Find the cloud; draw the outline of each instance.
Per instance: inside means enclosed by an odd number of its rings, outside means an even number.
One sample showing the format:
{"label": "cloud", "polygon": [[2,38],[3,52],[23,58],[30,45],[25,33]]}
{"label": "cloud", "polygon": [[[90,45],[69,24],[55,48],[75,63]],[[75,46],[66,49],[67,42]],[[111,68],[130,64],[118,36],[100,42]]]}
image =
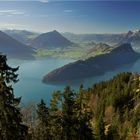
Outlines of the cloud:
{"label": "cloud", "polygon": [[39,2],[46,3],[50,2],[47,0],[39,0]]}
{"label": "cloud", "polygon": [[24,28],[25,26],[25,25],[13,23],[0,23],[0,28],[6,28],[11,29],[20,28]]}
{"label": "cloud", "polygon": [[25,12],[17,10],[0,10],[0,15],[24,15],[25,13]]}
{"label": "cloud", "polygon": [[68,9],[63,11],[66,13],[70,13],[74,11],[72,10]]}

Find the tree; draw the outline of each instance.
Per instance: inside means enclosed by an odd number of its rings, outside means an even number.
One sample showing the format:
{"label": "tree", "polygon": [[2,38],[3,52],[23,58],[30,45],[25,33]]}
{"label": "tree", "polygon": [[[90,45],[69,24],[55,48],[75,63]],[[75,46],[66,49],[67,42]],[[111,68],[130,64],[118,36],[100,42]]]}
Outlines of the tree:
{"label": "tree", "polygon": [[62,93],[59,91],[57,91],[53,93],[52,98],[50,104],[49,114],[50,112],[49,116],[50,115],[49,127],[51,139],[56,140],[61,140],[63,136],[62,133],[62,110],[61,106],[62,102]]}
{"label": "tree", "polygon": [[47,108],[45,103],[43,99],[41,99],[41,101],[37,106],[37,111],[38,123],[36,127],[36,133],[35,131],[36,135],[36,139],[39,140],[48,140],[49,138],[49,132],[48,128],[49,120],[49,109]]}
{"label": "tree", "polygon": [[74,115],[73,109],[74,105],[75,95],[73,91],[72,92],[69,86],[64,89],[63,98],[62,109],[63,119],[62,117],[63,121],[62,123],[63,129],[63,136],[64,138],[62,139],[67,140],[72,140],[73,138],[74,128],[73,130],[74,123],[73,119]]}
{"label": "tree", "polygon": [[89,125],[90,118],[91,120],[92,118],[92,114],[88,104],[89,98],[87,94],[87,92],[84,88],[83,85],[81,85],[79,91],[76,95],[75,103],[74,108],[74,119],[76,123],[75,128],[76,130],[77,128],[77,133],[75,137],[76,137],[77,140],[93,139],[93,134],[91,129]]}
{"label": "tree", "polygon": [[0,55],[0,139],[3,140],[16,140],[14,139],[21,140],[25,140],[25,138],[27,134],[27,128],[24,124],[23,126],[21,116],[20,110],[18,107],[21,98],[15,98],[14,95],[12,86],[12,82],[15,83],[19,80],[17,80],[18,74],[17,76],[16,71],[18,70],[18,66],[17,68],[12,68],[7,65],[7,60],[6,56],[2,55]]}
{"label": "tree", "polygon": [[99,116],[99,119],[97,121],[97,133],[98,135],[97,136],[99,140],[105,140],[105,132],[104,134],[105,130],[105,125],[103,120],[103,116]]}

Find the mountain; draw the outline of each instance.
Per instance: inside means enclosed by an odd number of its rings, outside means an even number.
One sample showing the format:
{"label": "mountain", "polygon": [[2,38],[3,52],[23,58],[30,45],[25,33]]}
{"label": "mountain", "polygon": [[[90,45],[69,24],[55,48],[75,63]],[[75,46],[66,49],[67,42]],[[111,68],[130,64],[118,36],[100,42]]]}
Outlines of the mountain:
{"label": "mountain", "polygon": [[123,36],[121,41],[119,42],[122,43],[127,43],[125,42],[130,43],[134,46],[135,49],[140,50],[140,30],[136,30],[138,31],[129,31],[125,34]]}
{"label": "mountain", "polygon": [[86,60],[80,60],[73,63],[68,64],[55,70],[54,70],[46,75],[45,77],[44,75],[43,82],[46,83],[57,83],[69,81],[77,80],[81,79],[95,76],[103,74],[108,71],[114,70],[128,64],[134,63],[136,60],[140,58],[140,54],[134,51],[132,48],[131,44],[122,44],[116,48],[113,49],[110,53],[99,55],[95,57],[90,58]]}
{"label": "mountain", "polygon": [[36,48],[63,48],[68,47],[72,45],[73,45],[73,43],[63,36],[58,32],[55,30],[54,31],[46,33],[44,33],[35,38],[32,42],[32,46]]}
{"label": "mountain", "polygon": [[96,43],[100,43],[101,42],[106,43],[111,45],[115,45],[115,44],[119,43],[123,35],[124,34],[79,34],[67,33],[63,33],[63,35],[71,41],[77,43],[86,42],[90,42],[92,41]]}
{"label": "mountain", "polygon": [[106,43],[112,45],[126,43],[131,43],[134,48],[139,49],[140,49],[140,30],[136,30],[138,31],[128,31],[127,33],[113,34],[76,34],[68,33],[64,33],[62,34],[70,40],[74,42],[81,43],[79,42],[83,42],[94,41],[95,43],[99,43],[101,42]]}
{"label": "mountain", "polygon": [[34,51],[31,47],[25,45],[14,39],[8,35],[1,31],[0,32],[0,52],[7,55],[9,57],[15,58],[26,59],[34,59],[33,55],[31,55],[35,52]]}
{"label": "mountain", "polygon": [[38,36],[40,34],[38,33],[32,32],[24,30],[3,30],[3,32],[4,32],[13,38],[24,44],[29,45],[31,44],[32,40]]}
{"label": "mountain", "polygon": [[107,44],[103,43],[99,43],[97,44],[92,48],[89,50],[89,54],[99,51],[100,52],[108,52],[113,49],[113,47]]}
{"label": "mountain", "polygon": [[137,41],[135,42],[140,41],[140,30],[136,30],[138,31],[132,31],[134,32],[130,31],[127,31],[129,32],[125,34],[123,40],[125,42],[133,42]]}

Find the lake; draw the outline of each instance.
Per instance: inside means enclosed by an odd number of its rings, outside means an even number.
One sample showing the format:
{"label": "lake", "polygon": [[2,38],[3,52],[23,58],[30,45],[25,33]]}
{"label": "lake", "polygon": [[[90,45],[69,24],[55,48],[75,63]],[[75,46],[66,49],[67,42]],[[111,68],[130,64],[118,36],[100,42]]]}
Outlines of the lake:
{"label": "lake", "polygon": [[[18,77],[20,81],[14,85],[13,84],[14,90],[14,94],[17,96],[22,96],[22,103],[26,103],[30,101],[37,102],[41,101],[40,100],[40,99],[44,99],[48,104],[50,100],[53,92],[53,91],[58,90],[63,90],[66,85],[47,85],[43,83],[42,82],[42,77],[52,70],[74,61],[75,60],[69,59],[68,60],[64,59],[46,58],[47,59],[42,59],[30,61],[25,61],[9,60],[8,63],[11,66],[20,66],[20,68],[18,72],[19,76],[20,77]],[[107,80],[111,78],[119,72],[126,71],[132,71],[139,72],[140,70],[140,60],[139,60],[133,65],[129,65],[117,70],[108,72],[100,76],[93,77],[85,79],[82,80],[77,82],[71,83],[71,82],[66,84],[71,86],[73,87],[71,88],[76,90],[79,86],[79,85],[83,83],[86,86],[84,87],[88,87],[92,85],[97,82],[104,80]]]}
{"label": "lake", "polygon": [[50,99],[53,91],[56,90],[61,90],[65,87],[62,85],[46,85],[42,83],[42,80],[43,76],[52,70],[59,67],[64,65],[70,62],[72,62],[75,60],[68,60],[58,59],[49,58],[45,59],[42,59],[30,61],[9,60],[8,63],[11,67],[20,66],[18,73],[19,75],[19,82],[14,85],[13,84],[14,90],[14,92],[16,96],[22,96],[22,102],[25,103],[29,102],[30,101],[38,101],[42,98],[43,99],[47,102],[49,102]]}

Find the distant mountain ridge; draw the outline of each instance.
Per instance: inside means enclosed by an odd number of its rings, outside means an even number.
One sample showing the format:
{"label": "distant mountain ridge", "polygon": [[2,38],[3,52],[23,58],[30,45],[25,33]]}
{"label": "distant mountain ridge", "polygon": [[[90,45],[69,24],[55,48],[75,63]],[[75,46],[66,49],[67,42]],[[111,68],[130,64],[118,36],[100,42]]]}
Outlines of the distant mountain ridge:
{"label": "distant mountain ridge", "polygon": [[59,32],[55,30],[53,31],[41,34],[33,40],[31,46],[37,48],[61,48],[68,47],[72,45],[73,45],[73,43],[59,33]]}
{"label": "distant mountain ridge", "polygon": [[68,33],[63,33],[64,36],[70,40],[77,43],[83,42],[87,42],[94,41],[96,43],[101,43],[99,42],[106,43],[110,43],[110,45],[113,45],[118,43],[118,41],[119,43],[121,39],[124,34],[93,34],[95,33],[91,34],[78,34],[70,33],[66,32]]}
{"label": "distant mountain ridge", "polygon": [[133,50],[131,45],[129,44],[121,44],[121,45],[111,51],[110,53],[97,56],[93,58],[90,58],[86,60],[80,60],[73,63],[68,64],[55,70],[54,70],[46,75],[45,77],[44,75],[43,82],[46,83],[59,83],[68,81],[81,79],[86,78],[93,76],[97,76],[103,74],[108,71],[114,70],[128,64],[134,63],[136,60],[140,58],[140,54],[136,52]]}
{"label": "distant mountain ridge", "polygon": [[27,46],[16,40],[12,38],[12,37],[1,31],[0,32],[0,52],[7,55],[9,57],[23,59],[34,59],[33,52],[34,54],[34,50],[31,47]]}
{"label": "distant mountain ridge", "polygon": [[62,34],[70,40],[74,42],[81,43],[79,42],[83,42],[94,41],[96,43],[101,43],[99,42],[106,43],[112,45],[126,43],[131,43],[134,48],[140,49],[140,30],[135,30],[137,31],[128,31],[127,33],[113,34],[78,34],[68,33],[64,33]]}
{"label": "distant mountain ridge", "polygon": [[30,45],[33,39],[37,37],[39,34],[39,33],[29,31],[25,30],[16,30],[12,29],[14,30],[10,30],[6,29],[8,30],[3,30],[3,32],[15,39],[20,42],[27,45]]}
{"label": "distant mountain ridge", "polygon": [[13,38],[23,43],[24,44],[28,45],[32,44],[32,47],[39,48],[43,48],[50,47],[50,48],[54,47],[61,48],[73,45],[73,43],[91,42],[100,43],[105,43],[111,45],[126,43],[131,43],[134,48],[139,49],[140,49],[140,30],[132,31],[131,30],[125,33],[115,34],[81,34],[67,33],[69,32],[64,33],[60,33],[57,31],[56,30],[45,33],[37,33],[25,30],[3,30],[3,32],[4,32]]}
{"label": "distant mountain ridge", "polygon": [[94,45],[96,46],[92,48],[89,50],[89,54],[90,52],[99,51],[97,50],[105,51],[113,49],[113,47],[107,44],[103,43],[99,43]]}

